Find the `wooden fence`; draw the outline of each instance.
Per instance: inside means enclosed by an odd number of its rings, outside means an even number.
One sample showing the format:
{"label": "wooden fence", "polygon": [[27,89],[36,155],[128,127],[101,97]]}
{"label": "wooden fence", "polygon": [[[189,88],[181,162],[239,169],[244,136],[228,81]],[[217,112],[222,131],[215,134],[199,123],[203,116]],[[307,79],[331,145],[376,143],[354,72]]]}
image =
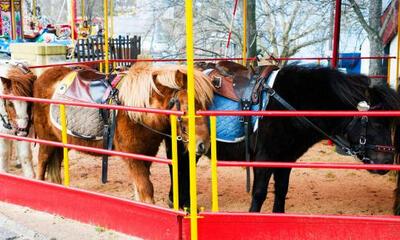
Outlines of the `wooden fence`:
{"label": "wooden fence", "polygon": [[[120,36],[116,38],[109,38],[109,59],[136,59],[141,52],[141,36],[126,37]],[[97,60],[101,60],[105,58],[104,51],[104,47],[105,43],[103,37],[99,37],[97,38],[79,39],[76,45],[75,52],[76,59],[80,62],[90,61]],[[133,64],[130,62],[123,62],[114,64],[114,66],[124,66],[128,67]]]}

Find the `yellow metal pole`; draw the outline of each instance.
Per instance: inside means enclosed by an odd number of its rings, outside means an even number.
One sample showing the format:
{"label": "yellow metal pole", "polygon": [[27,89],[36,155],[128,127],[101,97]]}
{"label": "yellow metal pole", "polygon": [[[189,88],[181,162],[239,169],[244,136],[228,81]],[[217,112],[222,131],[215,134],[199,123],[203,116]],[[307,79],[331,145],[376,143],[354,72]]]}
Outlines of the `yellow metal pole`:
{"label": "yellow metal pole", "polygon": [[387,82],[390,87],[390,81],[391,75],[390,71],[391,73],[391,58],[387,58]]}
{"label": "yellow metal pole", "polygon": [[216,116],[210,116],[210,122],[211,152],[211,169],[212,189],[212,211],[217,213],[219,209],[218,204],[218,187],[217,166],[217,152],[216,125]]}
{"label": "yellow metal pole", "polygon": [[171,131],[172,151],[172,163],[173,193],[173,206],[175,210],[179,210],[179,193],[178,172],[178,157],[177,136],[177,117],[174,115],[170,115],[171,127]]}
{"label": "yellow metal pole", "polygon": [[189,153],[190,184],[190,212],[191,240],[197,240],[198,236],[197,207],[197,186],[196,179],[197,181],[196,156],[196,143],[195,120],[195,102],[194,67],[194,57],[193,34],[193,5],[192,0],[185,0],[186,28],[186,41],[187,67],[187,81],[188,103],[188,113],[189,141],[188,145]]}
{"label": "yellow metal pole", "polygon": [[[61,124],[62,132],[62,142],[63,144],[67,144],[67,131],[66,114],[65,107],[62,103],[59,107],[60,109]],[[65,186],[69,186],[70,184],[69,167],[68,148],[64,147],[63,149],[63,153],[64,173],[64,184]]]}
{"label": "yellow metal pole", "polygon": [[109,44],[108,40],[109,36],[108,17],[108,0],[104,0],[104,33],[105,51],[105,59],[104,57],[105,65],[105,73],[108,74],[109,72]]}
{"label": "yellow metal pole", "polygon": [[37,4],[36,0],[32,0],[32,8],[33,16],[36,17]]}
{"label": "yellow metal pole", "polygon": [[247,63],[247,0],[243,0],[243,41],[242,58],[243,58],[242,63],[245,67]]}
{"label": "yellow metal pole", "polygon": [[397,47],[396,64],[396,73],[395,84],[395,88],[397,91],[398,87],[399,69],[400,61],[400,7],[398,7],[398,11],[397,28]]}
{"label": "yellow metal pole", "polygon": [[12,34],[11,39],[14,40],[16,39],[16,28],[15,15],[14,0],[11,0],[10,5],[11,3],[11,18]]}
{"label": "yellow metal pole", "polygon": [[110,12],[111,24],[110,29],[111,27],[110,32],[110,36],[113,37],[114,35],[114,0],[110,0]]}
{"label": "yellow metal pole", "polygon": [[81,0],[81,14],[82,22],[84,20],[85,14],[85,0]]}

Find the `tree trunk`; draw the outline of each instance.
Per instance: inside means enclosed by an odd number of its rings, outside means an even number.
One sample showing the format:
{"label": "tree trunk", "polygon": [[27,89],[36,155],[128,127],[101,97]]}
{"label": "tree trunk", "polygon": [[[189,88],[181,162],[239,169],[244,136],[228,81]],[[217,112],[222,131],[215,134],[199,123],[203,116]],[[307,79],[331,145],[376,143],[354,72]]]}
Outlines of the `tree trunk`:
{"label": "tree trunk", "polygon": [[247,0],[247,51],[247,56],[248,58],[257,56],[256,55],[257,49],[257,38],[256,17],[256,0]]}
{"label": "tree trunk", "polygon": [[[370,56],[384,56],[384,48],[382,39],[378,33],[381,28],[381,21],[380,19],[382,11],[382,0],[370,0],[369,13],[369,26],[376,31],[372,32],[374,33],[369,33],[368,36],[370,44]],[[379,75],[383,74],[383,59],[377,59],[375,60],[370,60],[370,75]]]}

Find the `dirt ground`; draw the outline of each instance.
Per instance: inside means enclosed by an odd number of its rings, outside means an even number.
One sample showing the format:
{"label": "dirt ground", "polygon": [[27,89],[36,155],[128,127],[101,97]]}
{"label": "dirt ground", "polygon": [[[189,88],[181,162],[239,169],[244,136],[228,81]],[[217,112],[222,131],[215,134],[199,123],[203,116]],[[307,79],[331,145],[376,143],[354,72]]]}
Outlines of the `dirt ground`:
{"label": "dirt ground", "polygon": [[[391,173],[384,176],[370,174],[364,170],[294,169],[292,172],[286,206],[287,213],[316,214],[362,215],[390,215],[392,211],[393,197],[393,191],[395,187],[395,176]],[[100,183],[101,167],[101,157],[95,157],[73,151],[70,151],[71,186],[79,188],[125,198],[132,198],[133,193],[125,163],[117,158],[111,158],[109,162],[109,182],[104,185]],[[221,211],[231,211],[242,212],[248,210],[250,203],[250,195],[245,192],[245,172],[243,168],[218,168],[219,203]],[[168,166],[161,164],[153,164],[151,171],[152,175],[151,179],[154,184],[156,205],[167,207],[168,193],[170,182],[169,177]],[[333,147],[320,143],[310,149],[299,161],[306,162],[358,162],[351,157],[342,156],[335,153]],[[203,156],[198,165],[198,185],[199,205],[206,210],[211,209],[211,190],[209,160]],[[268,198],[262,209],[263,212],[271,212],[273,199],[273,181],[271,179]],[[159,156],[165,156],[164,148],[160,146]],[[20,169],[13,168],[13,173],[20,173]]]}

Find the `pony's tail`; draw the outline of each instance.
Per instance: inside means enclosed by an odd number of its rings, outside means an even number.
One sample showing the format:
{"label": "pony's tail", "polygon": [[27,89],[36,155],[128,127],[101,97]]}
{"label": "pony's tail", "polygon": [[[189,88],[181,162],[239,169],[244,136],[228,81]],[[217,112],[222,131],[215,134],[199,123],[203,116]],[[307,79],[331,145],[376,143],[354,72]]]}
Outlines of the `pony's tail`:
{"label": "pony's tail", "polygon": [[[393,211],[395,215],[400,215],[400,171],[396,171],[396,175],[397,180],[396,183],[396,188],[394,192],[394,199]],[[397,123],[395,127],[394,142],[394,146],[396,149],[395,159],[395,163],[396,165],[400,165],[400,125],[398,124]]]}
{"label": "pony's tail", "polygon": [[57,148],[53,154],[53,156],[48,159],[47,168],[48,178],[54,183],[62,184],[61,171],[62,151],[62,149],[58,148]]}

